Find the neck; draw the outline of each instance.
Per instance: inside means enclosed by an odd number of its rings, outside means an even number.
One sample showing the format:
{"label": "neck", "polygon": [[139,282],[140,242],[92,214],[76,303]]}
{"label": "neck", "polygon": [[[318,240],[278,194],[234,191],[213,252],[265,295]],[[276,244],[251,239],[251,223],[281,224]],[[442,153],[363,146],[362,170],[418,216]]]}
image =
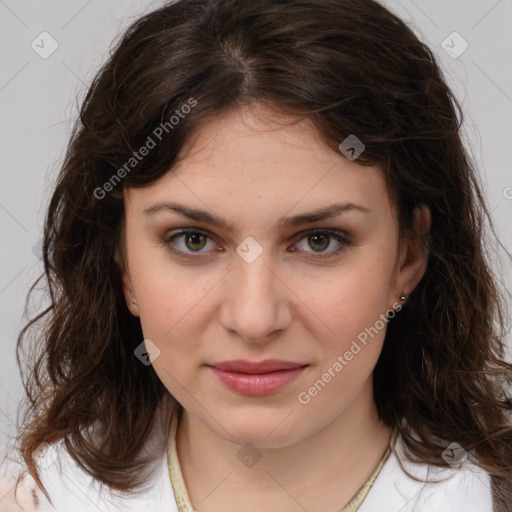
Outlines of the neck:
{"label": "neck", "polygon": [[261,457],[254,465],[243,465],[237,455],[241,447],[219,436],[185,409],[177,431],[176,443],[179,460],[192,505],[202,512],[227,512],[243,510],[249,512],[265,510],[314,510],[318,512],[338,510],[350,501],[371,475],[381,459],[390,441],[392,428],[385,425],[379,420],[373,397],[371,378],[359,394],[344,411],[324,427],[298,442],[283,447],[257,449]]}

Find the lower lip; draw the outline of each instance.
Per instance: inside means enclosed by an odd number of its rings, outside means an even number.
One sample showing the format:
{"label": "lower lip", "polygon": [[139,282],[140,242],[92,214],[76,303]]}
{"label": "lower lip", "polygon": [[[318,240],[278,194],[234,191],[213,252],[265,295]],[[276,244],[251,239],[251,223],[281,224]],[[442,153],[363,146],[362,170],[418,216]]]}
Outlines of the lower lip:
{"label": "lower lip", "polygon": [[290,369],[260,374],[248,374],[221,370],[215,367],[209,367],[218,378],[228,387],[234,391],[246,395],[254,396],[269,394],[278,391],[297,378],[307,366],[303,366],[294,369]]}

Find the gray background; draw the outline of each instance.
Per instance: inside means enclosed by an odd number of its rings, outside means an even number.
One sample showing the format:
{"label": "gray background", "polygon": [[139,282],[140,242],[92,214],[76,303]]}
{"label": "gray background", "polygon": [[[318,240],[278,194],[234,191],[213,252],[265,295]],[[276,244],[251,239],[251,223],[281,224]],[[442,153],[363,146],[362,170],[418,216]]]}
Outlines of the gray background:
{"label": "gray background", "polygon": [[[0,203],[0,320],[2,328],[0,339],[0,456],[16,429],[17,405],[23,393],[15,358],[16,338],[24,322],[22,314],[28,288],[42,271],[38,250],[45,207],[69,137],[72,123],[77,111],[77,99],[83,98],[88,84],[101,63],[107,58],[110,44],[123,29],[140,15],[162,5],[164,1],[104,0],[0,0],[0,157],[1,179]],[[385,0],[384,3],[410,24],[422,40],[428,43],[440,59],[448,81],[461,101],[466,114],[465,131],[470,152],[480,168],[492,216],[504,246],[510,251],[512,247],[512,230],[508,221],[512,210],[512,176],[510,170],[512,139],[512,68],[510,64],[512,44],[512,0]],[[58,44],[58,49],[45,60],[31,47],[32,41],[42,46],[40,33],[47,31]],[[507,288],[511,277],[510,266],[502,250],[500,272]],[[449,45],[457,52],[464,48],[462,39],[450,35],[457,31],[468,44],[468,49],[457,58],[450,57],[443,47]],[[50,49],[50,40],[45,38],[44,49]]]}

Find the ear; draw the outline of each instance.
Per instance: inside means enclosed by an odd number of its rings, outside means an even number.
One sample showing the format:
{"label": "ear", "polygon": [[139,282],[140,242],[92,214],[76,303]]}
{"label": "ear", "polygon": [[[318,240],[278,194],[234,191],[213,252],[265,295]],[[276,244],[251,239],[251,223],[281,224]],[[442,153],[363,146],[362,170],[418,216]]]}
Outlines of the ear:
{"label": "ear", "polygon": [[115,249],[114,260],[120,269],[122,278],[122,286],[126,304],[132,315],[137,317],[140,316],[139,309],[135,294],[133,288],[132,280],[124,256],[123,251],[119,244]]}
{"label": "ear", "polygon": [[397,283],[398,289],[395,289],[396,297],[404,293],[406,297],[412,293],[423,277],[427,269],[429,253],[423,242],[424,239],[430,231],[431,227],[431,214],[430,209],[423,204],[416,207],[413,212],[413,222],[412,229],[408,230],[400,245],[399,272]]}

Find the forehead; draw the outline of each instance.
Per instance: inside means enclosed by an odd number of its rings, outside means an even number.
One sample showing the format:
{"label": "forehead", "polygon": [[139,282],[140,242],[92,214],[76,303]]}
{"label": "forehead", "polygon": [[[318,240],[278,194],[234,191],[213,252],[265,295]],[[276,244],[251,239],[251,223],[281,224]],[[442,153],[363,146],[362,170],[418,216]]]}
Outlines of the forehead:
{"label": "forehead", "polygon": [[328,146],[309,119],[288,117],[263,107],[251,107],[226,112],[209,119],[188,140],[172,169],[156,182],[147,187],[128,190],[128,201],[147,208],[150,202],[176,200],[188,203],[191,207],[223,212],[232,218],[233,210],[241,220],[243,211],[260,216],[269,211],[282,215],[286,212],[297,213],[337,202],[365,203],[378,208],[388,208],[388,196],[383,172],[377,167],[359,165]]}
{"label": "forehead", "polygon": [[[333,151],[324,141],[309,118],[290,117],[261,104],[224,112],[208,120],[189,139],[182,150],[174,167],[175,171],[187,172],[193,166],[207,165],[211,167],[220,162],[225,166],[227,159],[242,172],[254,168],[260,168],[262,177],[266,168],[271,168],[274,163],[280,164],[283,172],[294,169],[293,163],[296,162],[295,168],[300,171],[300,163],[305,157],[308,161],[327,162],[332,161]],[[235,176],[244,177],[240,172]],[[282,166],[285,162],[292,165]]]}

